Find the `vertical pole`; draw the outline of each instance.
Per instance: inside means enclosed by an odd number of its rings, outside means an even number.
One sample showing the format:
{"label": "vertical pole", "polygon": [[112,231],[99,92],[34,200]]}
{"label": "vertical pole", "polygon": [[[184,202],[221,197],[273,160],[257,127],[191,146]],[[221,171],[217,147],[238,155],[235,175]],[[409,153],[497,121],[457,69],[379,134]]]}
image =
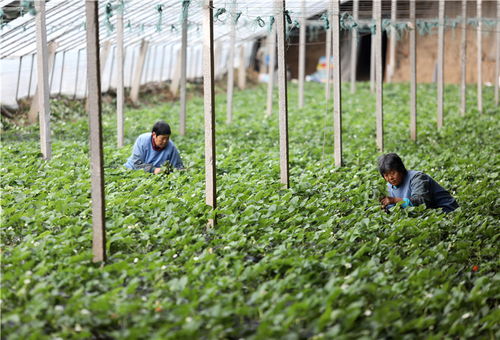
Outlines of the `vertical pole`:
{"label": "vertical pole", "polygon": [[117,72],[117,83],[116,87],[117,95],[117,146],[120,148],[124,146],[124,76],[124,35],[123,12],[123,2],[120,3],[120,8],[117,12],[116,23],[117,27],[116,46],[117,50],[116,54]]}
{"label": "vertical pole", "polygon": [[[395,67],[396,39],[397,39],[396,34],[397,32],[395,27],[391,27],[390,46],[390,57],[388,70],[387,75],[388,73],[388,82],[392,82],[392,79],[394,74],[395,68]],[[394,24],[396,23],[397,15],[397,0],[392,0],[391,5],[391,23]]]}
{"label": "vertical pole", "polygon": [[444,27],[445,5],[445,0],[439,0],[439,10],[438,33],[438,55],[437,90],[438,97],[437,99],[438,103],[437,104],[438,108],[437,115],[437,127],[438,129],[442,128],[443,124],[444,96]]}
{"label": "vertical pole", "polygon": [[28,89],[28,93],[27,97],[29,98],[31,93],[31,89],[33,72],[33,68],[34,64],[35,54],[32,54],[31,62],[30,73]]}
{"label": "vertical pole", "polygon": [[146,40],[142,40],[140,49],[139,58],[135,68],[135,72],[132,85],[130,97],[133,103],[137,103],[138,101],[140,85],[143,71],[144,67],[145,58],[147,51],[148,47],[148,43]]}
{"label": "vertical pole", "polygon": [[[351,70],[350,74],[351,78],[351,82],[350,89],[351,93],[355,93],[356,89],[357,64],[358,54],[358,39],[359,35],[356,27],[352,29],[351,52]],[[355,22],[359,21],[358,20],[359,14],[359,0],[353,0],[353,17]]]}
{"label": "vertical pole", "polygon": [[48,52],[45,17],[45,1],[35,1],[36,16],[37,50],[37,68],[38,84],[37,88],[38,98],[38,105],[40,132],[40,146],[43,159],[49,160],[51,157],[50,120],[49,86],[48,76],[49,72],[48,67]]}
{"label": "vertical pole", "polygon": [[246,85],[246,76],[245,57],[245,47],[242,43],[242,45],[240,45],[240,57],[239,66],[238,81],[238,85],[239,89],[245,89]]}
{"label": "vertical pole", "polygon": [[106,260],[105,208],[104,185],[103,156],[101,114],[101,105],[99,51],[99,41],[98,2],[91,0],[85,1],[86,9],[86,15],[87,29],[86,33],[87,41],[87,69],[88,99],[90,138],[91,191],[92,203],[93,245],[93,262],[101,262]]}
{"label": "vertical pole", "polygon": [[228,66],[227,91],[227,124],[231,124],[233,116],[233,99],[234,77],[234,60],[235,48],[236,32],[236,28],[235,23],[233,18],[231,18],[232,22],[230,37],[229,55]]}
{"label": "vertical pole", "polygon": [[298,82],[299,80],[298,87],[298,104],[299,108],[304,108],[304,92],[305,70],[305,60],[306,28],[306,17],[305,0],[301,0],[301,13],[299,33],[299,77]]}
{"label": "vertical pole", "polygon": [[62,87],[64,71],[65,61],[65,56],[67,51],[65,51],[63,52],[62,61],[61,74],[60,79],[59,90],[58,94],[60,95],[62,92]]}
{"label": "vertical pole", "polygon": [[176,65],[174,71],[170,88],[171,91],[174,96],[177,96],[179,89],[180,80],[181,74],[181,49],[179,49],[178,51],[177,49]]}
{"label": "vertical pole", "polygon": [[[39,97],[40,89],[38,84],[32,100],[32,102],[28,116],[28,121],[31,123],[35,123],[37,119],[37,115],[39,111]],[[54,67],[55,61],[55,56],[56,50],[59,44],[53,41],[50,41],[47,46],[48,52],[48,56],[46,61],[48,68],[47,79],[49,73],[53,74],[52,72]],[[50,90],[52,81],[50,80],[47,85],[47,91],[50,99]],[[44,33],[47,30],[44,26]],[[39,69],[38,64],[36,69]],[[46,37],[46,32],[44,36]],[[45,17],[44,20],[45,23]],[[39,61],[39,59],[36,60]]]}
{"label": "vertical pole", "polygon": [[75,89],[74,93],[73,100],[76,99],[77,92],[78,86],[79,71],[80,59],[80,54],[82,49],[79,49],[77,55],[76,71],[75,78]]}
{"label": "vertical pole", "polygon": [[165,53],[166,47],[168,45],[164,45],[162,49],[162,55],[161,68],[159,74],[160,72],[160,81],[163,81],[164,77],[164,75],[163,75],[165,67],[164,66],[165,57],[166,51]]}
{"label": "vertical pole", "polygon": [[54,51],[54,55],[52,67],[49,66],[50,77],[49,86],[49,97],[52,92],[53,82],[53,81],[55,69],[55,63],[57,59],[57,52]]}
{"label": "vertical pole", "polygon": [[383,84],[382,61],[382,17],[381,2],[377,1],[375,4],[376,20],[376,35],[375,39],[376,45],[375,61],[376,67],[375,65],[376,77],[375,75],[376,83],[376,140],[379,151],[384,151],[384,147],[383,112]]}
{"label": "vertical pole", "polygon": [[279,121],[280,143],[280,174],[281,182],[285,188],[289,189],[289,160],[288,137],[288,117],[287,94],[286,56],[285,53],[285,13],[286,7],[285,0],[276,0],[277,16],[276,24],[277,34],[278,58],[278,77],[279,99]]}
{"label": "vertical pole", "polygon": [[151,55],[152,53],[150,48],[148,48],[145,54],[144,70],[143,70],[141,78],[141,80],[145,85],[148,81],[148,75],[151,58]]}
{"label": "vertical pole", "polygon": [[462,27],[461,48],[461,91],[460,89],[461,95],[461,115],[464,116],[466,112],[466,79],[467,57],[467,0],[462,0],[462,22],[461,29]]}
{"label": "vertical pole", "polygon": [[496,69],[494,83],[495,81],[495,103],[498,107],[499,103],[499,94],[500,72],[500,0],[497,0],[497,17],[498,23],[497,21],[496,42]]}
{"label": "vertical pole", "polygon": [[325,94],[325,99],[328,106],[330,98],[331,86],[331,80],[332,74],[331,70],[332,40],[332,27],[331,27],[333,19],[333,1],[329,1],[328,12],[328,19],[330,23],[330,27],[326,31],[326,49],[325,53],[326,59],[326,71]]}
{"label": "vertical pole", "polygon": [[482,0],[477,0],[477,17],[478,21],[477,34],[477,71],[478,75],[477,86],[478,106],[478,110],[481,115],[483,112],[483,106],[482,75],[482,26],[483,28],[482,19]]}
{"label": "vertical pole", "polygon": [[[376,78],[375,69],[375,55],[376,51],[375,34],[371,33],[371,42],[370,63],[370,90],[373,94],[375,91],[375,76]],[[375,7],[376,5],[374,1],[372,4],[372,24],[375,20]]]}
{"label": "vertical pole", "polygon": [[272,30],[268,38],[269,42],[269,49],[270,59],[268,71],[269,71],[268,89],[267,96],[267,116],[271,116],[273,107],[273,93],[275,73],[276,53],[276,24],[273,24]]}
{"label": "vertical pole", "polygon": [[187,98],[186,93],[187,89],[186,85],[187,65],[187,18],[188,14],[187,5],[190,2],[183,2],[184,9],[182,13],[181,45],[181,52],[180,59],[181,57],[180,74],[180,101],[179,124],[179,133],[181,136],[185,136],[186,126],[186,112]]}
{"label": "vertical pole", "polygon": [[416,98],[417,94],[416,87],[416,25],[416,0],[410,0],[410,20],[411,24],[410,33],[410,82],[411,80],[410,89],[410,136],[411,140],[416,141],[417,137],[417,109]]}
{"label": "vertical pole", "polygon": [[[203,47],[204,51],[203,55],[204,103],[205,129],[205,155],[206,189],[206,204],[216,210],[216,157],[215,134],[215,109],[214,86],[214,50],[213,27],[213,0],[204,0],[203,5]],[[215,218],[208,221],[208,226],[215,226]]]}
{"label": "vertical pole", "polygon": [[16,85],[16,93],[15,98],[16,102],[17,102],[19,91],[20,78],[22,63],[23,57],[22,55],[19,59],[19,64],[17,80]]}
{"label": "vertical pole", "polygon": [[108,86],[107,90],[109,91],[111,89],[112,81],[112,77],[114,69],[115,58],[116,52],[115,48],[113,46],[111,54],[112,55],[110,69],[108,81]]}
{"label": "vertical pole", "polygon": [[129,78],[129,82],[130,92],[131,92],[133,84],[133,79],[135,66],[136,56],[135,58],[136,52],[134,47],[131,47],[131,51],[130,67]]}
{"label": "vertical pole", "polygon": [[331,0],[333,4],[332,37],[333,35],[333,61],[334,59],[333,76],[334,114],[334,152],[335,166],[339,167],[342,166],[342,130],[341,107],[341,73],[340,66],[341,68],[340,51],[340,0]]}

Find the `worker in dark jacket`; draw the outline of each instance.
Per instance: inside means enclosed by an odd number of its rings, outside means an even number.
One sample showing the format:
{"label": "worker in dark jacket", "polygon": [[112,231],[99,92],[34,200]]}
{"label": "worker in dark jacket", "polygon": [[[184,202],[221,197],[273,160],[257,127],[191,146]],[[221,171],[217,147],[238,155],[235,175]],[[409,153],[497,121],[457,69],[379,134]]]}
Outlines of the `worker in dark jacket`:
{"label": "worker in dark jacket", "polygon": [[378,165],[379,171],[383,178],[387,181],[388,191],[389,195],[380,199],[383,208],[389,209],[399,202],[403,202],[401,206],[404,208],[410,206],[417,206],[423,204],[428,208],[440,208],[445,212],[451,212],[459,206],[451,194],[442,187],[433,179],[423,172],[406,169],[400,157],[394,153],[390,153],[381,156],[378,160]]}

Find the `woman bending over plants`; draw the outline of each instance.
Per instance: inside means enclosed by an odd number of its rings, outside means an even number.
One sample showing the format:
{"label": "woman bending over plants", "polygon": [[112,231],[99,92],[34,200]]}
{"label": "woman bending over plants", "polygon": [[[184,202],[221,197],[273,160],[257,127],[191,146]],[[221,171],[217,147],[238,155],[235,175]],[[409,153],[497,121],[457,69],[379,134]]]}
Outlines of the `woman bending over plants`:
{"label": "woman bending over plants", "polygon": [[[161,120],[155,123],[151,133],[148,132],[140,135],[137,139],[134,145],[132,154],[128,159],[124,166],[130,169],[136,170],[141,169],[147,172],[158,174],[163,171],[162,166],[167,164],[177,169],[183,169],[184,167],[178,151],[174,143],[170,140],[171,130],[170,126],[165,122]],[[167,172],[169,171],[169,167],[167,167]]]}
{"label": "woman bending over plants", "polygon": [[451,212],[457,208],[458,204],[453,196],[428,175],[422,172],[406,169],[400,157],[395,153],[388,153],[379,157],[378,162],[379,171],[383,178],[387,181],[388,191],[388,196],[381,198],[380,201],[383,209],[389,209],[399,202],[404,202],[400,205],[404,208],[410,206],[417,206],[423,204],[428,208],[440,208],[445,212]]}

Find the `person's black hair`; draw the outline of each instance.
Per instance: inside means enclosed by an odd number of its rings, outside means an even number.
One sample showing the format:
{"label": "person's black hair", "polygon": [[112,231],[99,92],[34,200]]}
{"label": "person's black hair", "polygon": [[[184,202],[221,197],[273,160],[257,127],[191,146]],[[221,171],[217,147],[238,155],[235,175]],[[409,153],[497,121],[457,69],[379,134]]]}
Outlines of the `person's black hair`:
{"label": "person's black hair", "polygon": [[393,170],[397,171],[405,175],[407,174],[407,171],[400,157],[395,153],[389,153],[383,155],[378,158],[378,165],[379,171],[382,176],[383,177],[385,173],[389,172]]}
{"label": "person's black hair", "polygon": [[163,135],[171,135],[171,129],[170,127],[165,121],[161,120],[155,123],[152,130],[156,135],[156,136]]}

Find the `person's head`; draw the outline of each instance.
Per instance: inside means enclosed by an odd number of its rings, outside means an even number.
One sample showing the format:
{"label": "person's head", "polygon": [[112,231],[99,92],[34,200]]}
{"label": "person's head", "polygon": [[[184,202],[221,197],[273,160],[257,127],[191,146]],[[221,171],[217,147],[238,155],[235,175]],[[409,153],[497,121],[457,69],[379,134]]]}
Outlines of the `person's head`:
{"label": "person's head", "polygon": [[168,144],[171,133],[171,128],[165,121],[161,120],[155,123],[153,127],[152,132],[153,139],[157,147],[161,148],[162,150]]}
{"label": "person's head", "polygon": [[383,155],[378,158],[378,165],[379,171],[383,178],[392,185],[397,186],[401,184],[403,180],[407,173],[407,171],[400,157],[395,153],[389,153]]}

